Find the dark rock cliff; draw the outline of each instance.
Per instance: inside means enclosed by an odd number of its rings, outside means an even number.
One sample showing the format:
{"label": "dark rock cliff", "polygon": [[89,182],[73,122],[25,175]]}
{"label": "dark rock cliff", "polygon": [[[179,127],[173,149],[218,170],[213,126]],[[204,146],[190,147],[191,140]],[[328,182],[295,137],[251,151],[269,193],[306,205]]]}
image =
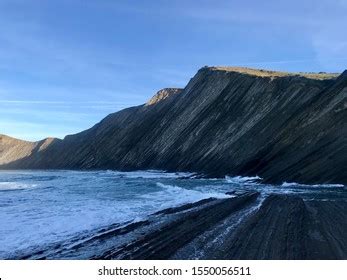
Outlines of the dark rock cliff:
{"label": "dark rock cliff", "polygon": [[40,144],[20,141],[23,149],[16,149],[10,154],[11,145],[0,136],[0,168],[109,169],[131,170],[138,169],[161,169],[173,171],[187,171],[200,172],[212,176],[237,175],[257,175],[269,182],[278,183],[285,181],[292,181],[306,183],[338,183],[347,184],[347,148],[346,144],[347,96],[347,70],[339,76],[326,74],[294,74],[242,68],[212,67],[204,67],[194,76],[183,90],[171,89],[161,92],[147,104],[126,109],[110,115],[90,129],[77,134],[68,136],[63,140],[52,140],[42,148],[37,148]]}

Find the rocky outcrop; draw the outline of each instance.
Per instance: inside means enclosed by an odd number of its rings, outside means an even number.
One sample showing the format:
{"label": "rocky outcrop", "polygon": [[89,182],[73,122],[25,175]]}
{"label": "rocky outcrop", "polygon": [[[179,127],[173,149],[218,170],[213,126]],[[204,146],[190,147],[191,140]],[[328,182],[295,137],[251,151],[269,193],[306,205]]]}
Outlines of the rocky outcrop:
{"label": "rocky outcrop", "polygon": [[161,101],[166,99],[176,94],[178,94],[182,92],[182,89],[176,88],[164,88],[156,93],[145,105],[146,106],[148,106],[156,104]]}
{"label": "rocky outcrop", "polygon": [[115,224],[98,230],[41,248],[28,255],[15,251],[11,259],[154,259],[206,259],[210,260],[231,259],[278,260],[293,259],[321,259],[347,259],[347,199],[327,200],[312,199],[304,201],[300,196],[271,194],[262,199],[258,192],[250,191],[233,197],[220,199],[208,199],[192,204],[166,209],[158,213],[149,216],[147,220],[128,224]]}
{"label": "rocky outcrop", "polygon": [[257,175],[269,182],[278,183],[285,181],[292,181],[306,183],[338,183],[347,184],[346,113],[347,105],[347,71],[337,77],[335,74],[289,73],[243,68],[221,67],[204,67],[194,76],[183,90],[166,90],[155,97],[145,105],[129,108],[110,115],[90,129],[77,134],[68,136],[62,141],[54,141],[43,150],[31,148],[37,144],[28,143],[22,154],[17,151],[13,157],[9,156],[7,149],[2,148],[0,154],[1,168],[112,169],[126,170],[143,169],[161,169],[173,171],[190,171],[202,173],[212,176],[237,175],[253,176]]}

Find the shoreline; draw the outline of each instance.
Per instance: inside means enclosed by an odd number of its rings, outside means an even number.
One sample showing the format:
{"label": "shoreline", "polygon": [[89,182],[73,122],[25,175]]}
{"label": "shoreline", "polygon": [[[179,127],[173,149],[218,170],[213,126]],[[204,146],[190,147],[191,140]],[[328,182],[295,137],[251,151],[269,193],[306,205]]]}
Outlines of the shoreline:
{"label": "shoreline", "polygon": [[64,244],[34,253],[29,256],[22,256],[21,259],[166,259],[269,259],[273,260],[286,259],[347,259],[347,236],[343,233],[347,232],[347,200],[304,200],[297,195],[279,194],[271,194],[264,198],[257,192],[234,192],[234,197],[218,199],[207,199],[159,211],[149,216],[147,220],[140,221],[123,226],[114,225],[104,229],[85,239],[77,240],[71,244]]}
{"label": "shoreline", "polygon": [[275,183],[267,180],[256,175],[252,176],[234,175],[227,174],[221,175],[216,175],[201,173],[193,171],[184,171],[180,170],[176,171],[172,170],[152,169],[92,169],[29,169],[3,169],[1,166],[0,172],[16,172],[20,171],[25,172],[66,172],[70,171],[79,172],[117,172],[126,174],[133,172],[156,172],[166,174],[182,174],[177,178],[182,180],[189,179],[194,179],[219,180],[224,179],[228,180],[239,179],[245,180],[245,182],[249,182],[263,184],[267,184],[275,186],[286,186],[284,185],[293,186],[298,185],[302,186],[311,187],[321,186],[342,187],[347,187],[347,185],[340,183],[328,183],[330,182],[322,183],[314,183],[294,182],[290,182],[283,180],[280,182]]}

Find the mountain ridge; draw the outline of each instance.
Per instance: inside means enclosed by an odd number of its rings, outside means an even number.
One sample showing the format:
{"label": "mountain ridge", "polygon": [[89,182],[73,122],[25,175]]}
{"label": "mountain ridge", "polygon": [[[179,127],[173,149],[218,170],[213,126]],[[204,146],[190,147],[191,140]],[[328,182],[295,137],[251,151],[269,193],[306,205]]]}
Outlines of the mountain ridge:
{"label": "mountain ridge", "polygon": [[77,134],[67,136],[62,140],[55,139],[42,150],[32,150],[29,154],[13,156],[13,160],[4,164],[2,160],[7,149],[0,138],[0,169],[22,168],[39,169],[115,169],[123,170],[146,169],[162,169],[170,171],[190,171],[218,177],[226,175],[259,175],[269,182],[276,183],[291,181],[306,183],[338,183],[347,184],[345,168],[346,164],[346,118],[347,70],[340,75],[323,73],[312,74],[308,77],[302,74],[234,67],[202,67],[183,90],[153,98],[158,101],[150,105],[146,104],[125,109],[109,115],[93,127]]}

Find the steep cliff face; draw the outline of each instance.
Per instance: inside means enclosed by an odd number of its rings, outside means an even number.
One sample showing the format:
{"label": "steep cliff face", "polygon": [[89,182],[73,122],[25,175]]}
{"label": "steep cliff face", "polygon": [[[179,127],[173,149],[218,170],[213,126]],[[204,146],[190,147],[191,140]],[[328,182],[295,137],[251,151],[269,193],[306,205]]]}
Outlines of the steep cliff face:
{"label": "steep cliff face", "polygon": [[[237,175],[258,175],[270,182],[279,183],[285,181],[293,181],[307,183],[347,183],[346,111],[347,107],[347,71],[339,76],[328,74],[294,74],[242,68],[214,67],[204,67],[194,76],[182,91],[174,90],[157,98],[160,94],[145,105],[129,108],[110,115],[90,129],[75,135],[68,136],[62,141],[54,141],[43,150],[31,149],[30,156],[25,148],[22,155],[11,158],[7,153],[8,146],[0,148],[1,168],[32,168],[115,169],[129,170],[136,169],[164,169],[174,171],[190,171],[201,172],[212,176]],[[38,144],[27,143],[28,147]]]}

